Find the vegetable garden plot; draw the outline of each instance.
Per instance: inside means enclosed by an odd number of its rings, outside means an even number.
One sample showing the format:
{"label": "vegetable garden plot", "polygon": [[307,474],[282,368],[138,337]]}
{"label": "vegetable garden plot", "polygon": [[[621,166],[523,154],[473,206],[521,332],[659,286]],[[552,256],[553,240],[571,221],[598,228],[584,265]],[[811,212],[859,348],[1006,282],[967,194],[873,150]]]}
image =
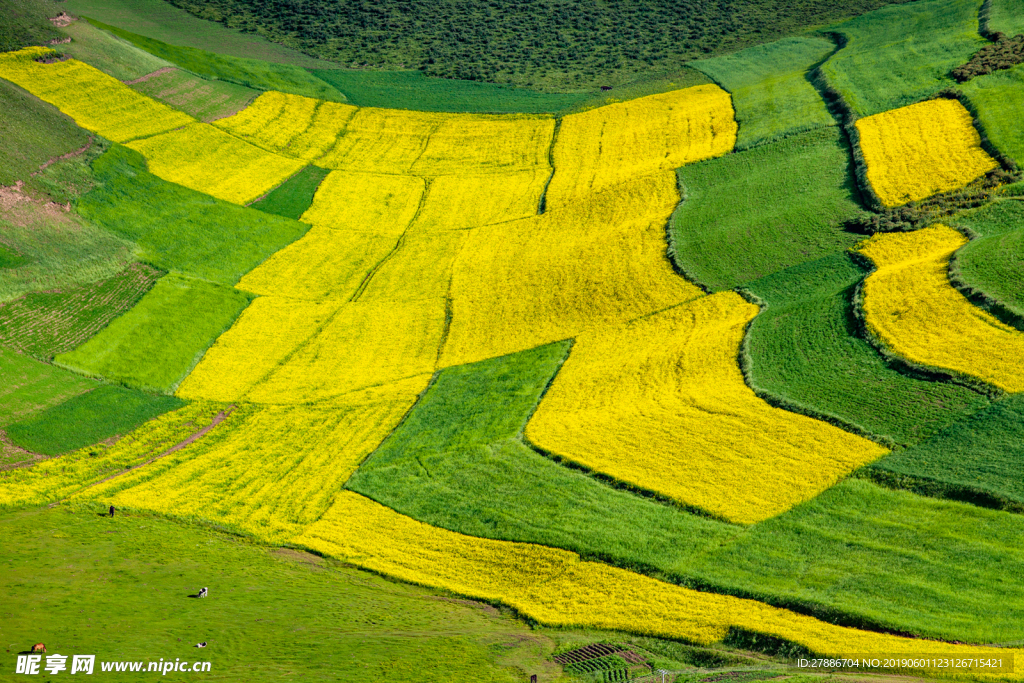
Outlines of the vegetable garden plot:
{"label": "vegetable garden plot", "polygon": [[288,178],[304,166],[303,162],[270,153],[240,140],[208,124],[194,123],[174,131],[128,144],[146,158],[150,172],[159,177],[237,204],[245,204],[259,197]]}
{"label": "vegetable garden plot", "polygon": [[998,168],[998,163],[981,148],[979,135],[973,126],[971,115],[958,100],[950,99],[934,99],[858,120],[856,125],[860,135],[860,147],[867,165],[867,177],[875,192],[886,206],[896,206],[928,197],[937,193],[962,187],[989,171]]}
{"label": "vegetable garden plot", "polygon": [[687,163],[722,155],[733,149],[737,129],[729,94],[716,85],[703,85],[611,105],[563,117],[553,151],[555,171],[546,193],[547,209],[571,208],[593,193],[641,177],[672,170]]}
{"label": "vegetable garden plot", "polygon": [[947,275],[948,262],[953,253],[968,242],[961,234],[943,225],[935,226],[909,233],[879,234],[862,244],[860,251],[873,260],[878,269],[865,280],[863,307],[867,323],[872,332],[894,352],[916,363],[947,369],[986,381],[1010,392],[1024,391],[1024,334],[1002,323],[981,309],[974,306],[950,284]]}
{"label": "vegetable garden plot", "polygon": [[758,310],[730,291],[694,301],[613,329],[579,335],[572,352],[527,427],[526,436],[540,447],[610,476],[739,523],[754,523],[778,514],[820,493],[857,467],[885,454],[881,446],[828,424],[767,405],[746,386],[736,360],[746,325]]}
{"label": "vegetable garden plot", "polygon": [[92,67],[73,59],[47,64],[34,61],[38,57],[54,54],[49,48],[32,47],[16,52],[0,54],[0,76],[15,83],[73,118],[79,126],[116,142],[124,142],[168,131],[193,122],[193,118],[136,92],[116,79]]}

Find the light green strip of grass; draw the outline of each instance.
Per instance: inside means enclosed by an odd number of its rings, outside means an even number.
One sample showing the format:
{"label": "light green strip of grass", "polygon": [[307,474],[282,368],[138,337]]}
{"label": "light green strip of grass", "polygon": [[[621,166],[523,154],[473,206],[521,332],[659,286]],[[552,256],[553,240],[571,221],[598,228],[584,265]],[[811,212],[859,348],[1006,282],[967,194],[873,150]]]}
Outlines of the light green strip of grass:
{"label": "light green strip of grass", "polygon": [[57,404],[73,396],[95,388],[97,382],[59,368],[41,362],[10,349],[0,346],[0,375],[4,378],[0,385],[0,427],[24,418],[33,413]]}
{"label": "light green strip of grass", "polygon": [[330,171],[319,167],[310,165],[300,171],[258,201],[253,203],[250,207],[266,213],[293,219],[299,219],[311,205],[316,191],[320,184]]}
{"label": "light green strip of grass", "polygon": [[822,38],[806,36],[789,38],[743,50],[733,54],[690,63],[691,67],[706,74],[731,93],[739,127],[737,148],[742,149],[789,134],[835,124],[824,103],[805,75],[812,67],[826,58],[835,48],[834,44]]}
{"label": "light green strip of grass", "polygon": [[171,65],[168,61],[159,58],[84,21],[77,21],[61,29],[73,39],[71,43],[58,45],[54,48],[69,56],[89,64],[119,80],[126,81],[135,79]]}
{"label": "light green strip of grass", "polygon": [[998,71],[975,78],[960,87],[977,110],[978,118],[987,137],[998,150],[1012,159],[1020,166],[1024,166],[1024,128],[1021,124],[1021,118],[1024,111],[1024,64],[1011,69]]}
{"label": "light green strip of grass", "polygon": [[145,161],[139,153],[122,146],[116,145],[92,163],[96,178],[102,185],[78,200],[76,208],[81,215],[115,234],[138,244],[140,258],[166,270],[178,271],[223,284],[232,284],[275,252],[304,235],[309,225],[229,203],[161,179],[146,171]]}
{"label": "light green strip of grass", "polygon": [[160,279],[138,304],[84,344],[73,351],[56,357],[55,362],[85,374],[109,378],[142,389],[163,392],[171,392],[199,360],[208,347],[230,326],[250,301],[249,295],[231,288],[171,273]]}
{"label": "light green strip of grass", "polygon": [[685,199],[672,218],[670,228],[675,262],[693,279],[715,291],[729,289],[793,265],[812,260],[853,245],[862,238],[842,229],[843,222],[859,212],[855,199],[856,190],[849,169],[849,150],[841,131],[833,126],[796,135],[739,153],[683,167],[678,172]]}
{"label": "light green strip of grass", "polygon": [[963,416],[987,406],[987,398],[959,385],[914,379],[888,366],[874,348],[857,334],[852,311],[853,290],[867,273],[843,252],[816,261],[798,265],[744,286],[767,305],[750,325],[746,342],[749,356],[749,378],[755,389],[787,404],[793,404],[816,415],[828,416],[872,434],[900,443],[914,443],[942,429]]}
{"label": "light green strip of grass", "polygon": [[822,66],[830,85],[840,92],[857,116],[868,116],[908,105],[957,83],[947,76],[953,68],[967,62],[974,53],[989,42],[978,35],[981,0],[920,0],[882,8],[837,25],[832,29],[847,37],[848,43]]}
{"label": "light green strip of grass", "polygon": [[1024,201],[1008,199],[962,214],[955,219],[956,223],[971,230],[977,237],[958,251],[954,258],[953,276],[974,290],[983,293],[986,297],[1005,309],[1020,320],[1024,318]]}
{"label": "light green strip of grass", "polygon": [[124,435],[148,420],[186,404],[183,400],[168,396],[156,396],[114,385],[104,385],[7,426],[7,434],[15,444],[30,451],[47,455],[61,454],[101,441],[116,435]]}

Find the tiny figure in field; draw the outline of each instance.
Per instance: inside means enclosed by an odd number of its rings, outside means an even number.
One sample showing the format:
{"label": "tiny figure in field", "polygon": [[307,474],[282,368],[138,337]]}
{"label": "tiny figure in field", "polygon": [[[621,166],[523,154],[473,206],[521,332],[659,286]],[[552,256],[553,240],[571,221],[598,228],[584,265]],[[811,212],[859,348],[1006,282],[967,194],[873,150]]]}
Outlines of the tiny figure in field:
{"label": "tiny figure in field", "polygon": [[208,589],[206,587],[202,587],[198,594],[198,598],[203,598],[207,597],[208,593]]}
{"label": "tiny figure in field", "polygon": [[207,642],[205,641],[198,643],[195,646],[195,647],[200,648],[204,648],[207,646]]}
{"label": "tiny figure in field", "polygon": [[31,651],[32,653],[41,652],[45,653],[47,651],[44,643],[38,643],[33,646]]}
{"label": "tiny figure in field", "polygon": [[112,505],[110,505],[109,510],[109,517],[113,518],[115,515],[115,507]]}

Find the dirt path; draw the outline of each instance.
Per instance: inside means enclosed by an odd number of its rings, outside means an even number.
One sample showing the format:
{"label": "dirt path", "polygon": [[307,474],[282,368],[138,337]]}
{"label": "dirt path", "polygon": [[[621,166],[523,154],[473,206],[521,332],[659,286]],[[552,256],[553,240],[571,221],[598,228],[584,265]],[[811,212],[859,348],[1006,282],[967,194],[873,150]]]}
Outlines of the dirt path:
{"label": "dirt path", "polygon": [[34,177],[56,162],[72,158],[85,153],[92,145],[94,141],[94,137],[90,136],[87,143],[81,148],[50,159],[41,165],[38,170],[32,173],[31,176]]}

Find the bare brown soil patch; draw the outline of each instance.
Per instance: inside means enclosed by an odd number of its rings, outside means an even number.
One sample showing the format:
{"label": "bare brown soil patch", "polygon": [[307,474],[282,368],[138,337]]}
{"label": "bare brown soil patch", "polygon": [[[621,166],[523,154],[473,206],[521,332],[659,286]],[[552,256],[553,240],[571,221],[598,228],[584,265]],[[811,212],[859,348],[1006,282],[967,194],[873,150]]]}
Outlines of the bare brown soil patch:
{"label": "bare brown soil patch", "polygon": [[77,19],[72,17],[65,12],[63,12],[59,15],[48,20],[56,27],[62,28],[68,26]]}
{"label": "bare brown soil patch", "polygon": [[26,450],[14,444],[9,438],[4,430],[0,428],[0,471],[8,470],[25,467],[32,465],[39,461],[47,459],[47,456]]}
{"label": "bare brown soil patch", "polygon": [[42,220],[46,220],[58,224],[77,226],[67,215],[71,208],[70,203],[58,204],[52,201],[44,202],[34,199],[23,191],[24,182],[18,181],[12,186],[0,187],[0,212],[6,220],[18,227],[27,227]]}

